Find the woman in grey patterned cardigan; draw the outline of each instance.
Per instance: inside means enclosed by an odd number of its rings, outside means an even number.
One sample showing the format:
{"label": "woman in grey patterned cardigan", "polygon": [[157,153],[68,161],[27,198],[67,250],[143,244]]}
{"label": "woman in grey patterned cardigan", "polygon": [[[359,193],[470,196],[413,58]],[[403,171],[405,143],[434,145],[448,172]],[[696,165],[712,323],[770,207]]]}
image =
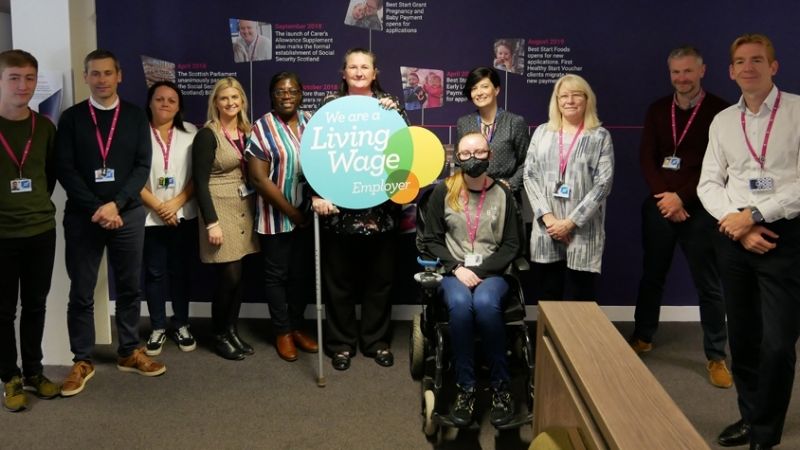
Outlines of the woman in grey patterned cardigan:
{"label": "woman in grey patterned cardigan", "polygon": [[589,84],[580,76],[568,74],[558,80],[554,87],[549,106],[549,122],[538,127],[533,134],[528,151],[523,175],[524,185],[533,210],[534,220],[530,242],[531,258],[543,275],[543,299],[596,300],[596,279],[600,271],[605,238],[604,224],[606,199],[611,190],[614,166],[613,147],[609,132],[602,127],[597,115],[596,98]]}

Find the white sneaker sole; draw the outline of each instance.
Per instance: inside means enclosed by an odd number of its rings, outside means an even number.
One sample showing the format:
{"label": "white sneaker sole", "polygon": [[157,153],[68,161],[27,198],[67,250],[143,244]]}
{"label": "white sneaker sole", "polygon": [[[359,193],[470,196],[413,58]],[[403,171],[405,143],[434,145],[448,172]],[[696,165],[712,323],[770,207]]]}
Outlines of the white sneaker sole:
{"label": "white sneaker sole", "polygon": [[188,346],[186,346],[178,344],[180,350],[184,352],[190,352],[195,350],[197,346],[196,342]]}
{"label": "white sneaker sole", "polygon": [[145,350],[145,354],[149,356],[157,356],[161,354],[163,347],[163,343],[158,349],[152,350],[146,348]]}
{"label": "white sneaker sole", "polygon": [[79,387],[73,390],[69,391],[63,389],[62,386],[61,395],[63,397],[68,397],[73,396],[83,391],[87,381],[93,377],[95,373],[94,369],[89,373],[88,373],[84,379]]}

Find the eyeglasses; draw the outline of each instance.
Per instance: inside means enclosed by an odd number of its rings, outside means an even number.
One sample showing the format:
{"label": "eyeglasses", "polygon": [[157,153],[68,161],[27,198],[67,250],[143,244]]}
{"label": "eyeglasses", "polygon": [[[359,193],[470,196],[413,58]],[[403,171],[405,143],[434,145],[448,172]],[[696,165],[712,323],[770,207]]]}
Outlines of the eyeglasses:
{"label": "eyeglasses", "polygon": [[560,101],[578,101],[586,99],[586,95],[582,92],[569,92],[571,93],[566,93],[558,95],[557,98]]}
{"label": "eyeglasses", "polygon": [[483,160],[488,158],[491,150],[485,149],[479,149],[472,152],[464,150],[457,152],[456,157],[457,156],[459,160],[465,161],[473,157],[477,159]]}
{"label": "eyeglasses", "polygon": [[297,96],[302,92],[298,89],[291,89],[287,90],[283,89],[279,89],[273,92],[276,97],[283,97],[289,95],[287,96],[295,97]]}

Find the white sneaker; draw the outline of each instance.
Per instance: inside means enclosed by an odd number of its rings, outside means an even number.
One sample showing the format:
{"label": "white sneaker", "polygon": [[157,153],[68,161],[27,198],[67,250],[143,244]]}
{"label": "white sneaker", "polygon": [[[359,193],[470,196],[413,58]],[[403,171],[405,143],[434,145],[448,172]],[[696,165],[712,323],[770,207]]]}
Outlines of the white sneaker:
{"label": "white sneaker", "polygon": [[188,352],[192,351],[196,349],[196,341],[195,339],[189,330],[189,325],[184,325],[174,332],[173,336],[179,347],[181,351]]}

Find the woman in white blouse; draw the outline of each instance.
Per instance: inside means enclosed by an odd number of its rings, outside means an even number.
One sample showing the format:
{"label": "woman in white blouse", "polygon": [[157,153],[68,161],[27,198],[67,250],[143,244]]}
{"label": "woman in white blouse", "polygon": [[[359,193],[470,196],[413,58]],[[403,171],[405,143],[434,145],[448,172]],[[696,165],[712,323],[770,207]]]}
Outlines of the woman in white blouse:
{"label": "woman in white blouse", "polygon": [[596,97],[586,80],[577,75],[567,74],[555,83],[549,106],[549,122],[538,127],[533,134],[528,151],[523,175],[524,185],[533,210],[534,220],[530,243],[532,261],[536,263],[542,276],[543,300],[596,300],[596,279],[600,271],[605,238],[604,222],[607,197],[611,190],[614,163],[612,142],[609,132],[602,127],[597,115]]}
{"label": "woman in white blouse", "polygon": [[173,312],[171,336],[184,352],[196,349],[196,342],[189,330],[188,318],[189,298],[188,272],[197,258],[197,208],[194,199],[194,188],[191,176],[192,143],[198,128],[182,120],[182,93],[176,85],[167,81],[160,81],[149,87],[146,111],[151,125],[152,157],[150,176],[140,195],[147,210],[143,264],[146,298],[152,327],[152,331],[146,345],[146,353],[151,356],[160,354],[167,335],[166,300],[172,301]]}

